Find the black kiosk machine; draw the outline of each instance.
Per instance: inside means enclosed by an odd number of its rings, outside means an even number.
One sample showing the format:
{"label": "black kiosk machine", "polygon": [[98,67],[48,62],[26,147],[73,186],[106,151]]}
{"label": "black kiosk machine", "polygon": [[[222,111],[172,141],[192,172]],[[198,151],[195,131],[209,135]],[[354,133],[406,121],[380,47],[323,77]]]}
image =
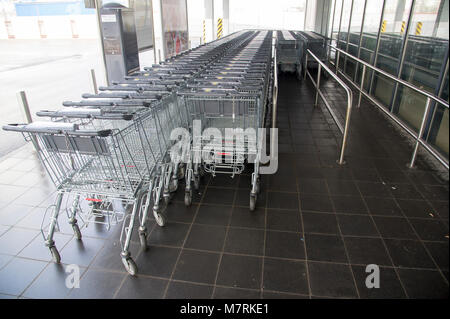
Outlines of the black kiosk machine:
{"label": "black kiosk machine", "polygon": [[133,8],[128,8],[118,3],[110,2],[103,5],[100,10],[100,22],[102,33],[102,37],[106,69],[109,85],[116,81],[123,80],[124,76],[128,75],[139,69],[139,60],[135,21]]}

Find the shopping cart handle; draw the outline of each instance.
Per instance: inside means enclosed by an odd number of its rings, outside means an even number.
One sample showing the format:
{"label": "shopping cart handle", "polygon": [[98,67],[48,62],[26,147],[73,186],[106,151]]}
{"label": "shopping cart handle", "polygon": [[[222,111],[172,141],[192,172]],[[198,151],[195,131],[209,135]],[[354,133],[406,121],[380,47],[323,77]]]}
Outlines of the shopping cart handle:
{"label": "shopping cart handle", "polygon": [[12,131],[26,133],[35,133],[58,134],[66,134],[69,136],[77,136],[92,137],[96,136],[101,137],[106,137],[112,135],[112,130],[100,130],[96,131],[92,130],[78,130],[78,125],[73,123],[66,123],[44,122],[35,122],[28,124],[11,124],[5,125],[1,128],[6,131]]}
{"label": "shopping cart handle", "polygon": [[78,125],[73,123],[66,123],[44,122],[35,122],[27,124],[9,124],[2,127],[3,130],[8,131],[26,132],[33,133],[56,133],[69,132],[69,131],[73,132],[78,129]]}
{"label": "shopping cart handle", "polygon": [[101,109],[87,108],[66,107],[65,109],[55,111],[43,110],[36,112],[36,115],[42,117],[81,117],[86,118],[103,115],[103,111]]}
{"label": "shopping cart handle", "polygon": [[63,106],[68,107],[83,107],[90,106],[94,107],[105,106],[114,106],[117,104],[113,102],[101,101],[83,101],[79,102],[69,101],[64,101],[62,104]]}

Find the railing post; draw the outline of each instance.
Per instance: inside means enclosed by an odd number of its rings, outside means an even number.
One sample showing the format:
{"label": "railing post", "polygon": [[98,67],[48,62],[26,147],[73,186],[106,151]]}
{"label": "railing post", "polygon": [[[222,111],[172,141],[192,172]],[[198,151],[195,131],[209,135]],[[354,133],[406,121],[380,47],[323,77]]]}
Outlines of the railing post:
{"label": "railing post", "polygon": [[360,108],[360,105],[362,96],[362,92],[364,88],[365,75],[366,71],[366,65],[363,65],[363,68],[361,82],[358,101],[357,107]]}
{"label": "railing post", "polygon": [[420,128],[419,133],[417,137],[413,153],[410,164],[409,163],[409,168],[413,168],[416,160],[418,150],[420,143],[420,139],[421,139],[424,132],[427,120],[428,117],[431,104],[431,98],[427,96],[427,100],[422,121]]}
{"label": "railing post", "polygon": [[27,100],[26,93],[23,91],[21,91],[17,93],[18,100],[22,107],[24,111],[27,123],[32,123],[32,119],[31,114],[29,109],[29,105]]}
{"label": "railing post", "polygon": [[[26,95],[27,94],[23,91],[21,91],[17,93],[17,96],[19,104],[21,105],[24,111],[27,123],[31,123],[33,122],[29,107],[28,101]],[[32,139],[34,147],[37,152],[39,151],[39,145],[35,136],[33,135],[32,134]]]}
{"label": "railing post", "polygon": [[305,67],[304,74],[304,80],[306,80],[307,75],[308,59],[308,53],[306,50],[305,60],[305,64],[304,69]]}
{"label": "railing post", "polygon": [[90,70],[92,82],[93,83],[94,93],[97,94],[98,94],[98,88],[96,79],[95,70],[93,69]]}
{"label": "railing post", "polygon": [[319,93],[320,87],[321,72],[321,68],[322,68],[320,64],[318,65],[318,69],[316,89],[315,104],[313,105],[317,106],[318,104]]}
{"label": "railing post", "polygon": [[335,70],[336,75],[338,74],[339,62],[340,55],[340,51],[336,50],[337,54],[336,55]]}
{"label": "railing post", "polygon": [[353,98],[352,97],[352,93],[349,89],[347,92],[347,110],[345,119],[345,123],[343,135],[342,143],[339,161],[338,162],[339,165],[344,165],[345,163],[345,158],[344,160],[346,146],[347,142],[349,128],[351,115]]}

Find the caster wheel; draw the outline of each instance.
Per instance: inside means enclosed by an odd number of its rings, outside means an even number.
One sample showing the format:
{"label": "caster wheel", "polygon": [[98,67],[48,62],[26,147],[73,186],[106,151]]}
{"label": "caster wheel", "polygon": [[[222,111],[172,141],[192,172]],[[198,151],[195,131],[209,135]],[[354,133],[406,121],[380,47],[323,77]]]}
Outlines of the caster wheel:
{"label": "caster wheel", "polygon": [[174,191],[175,193],[178,187],[178,181],[177,179],[173,179],[170,181],[169,188],[169,192],[173,193]]}
{"label": "caster wheel", "polygon": [[137,266],[132,258],[128,257],[126,258],[122,258],[122,262],[124,265],[126,270],[129,274],[133,276],[137,274]]}
{"label": "caster wheel", "polygon": [[182,167],[179,167],[177,175],[177,178],[180,180],[184,178],[185,176],[185,166],[180,166]]}
{"label": "caster wheel", "polygon": [[169,202],[169,196],[164,196],[164,200],[165,204],[168,204]]}
{"label": "caster wheel", "polygon": [[199,176],[202,177],[205,175],[205,171],[204,171],[203,167],[199,167],[199,171],[198,169],[199,173]]}
{"label": "caster wheel", "polygon": [[192,190],[188,191],[185,192],[184,200],[185,206],[188,207],[192,204]]}
{"label": "caster wheel", "polygon": [[74,224],[73,223],[72,228],[74,232],[75,237],[77,240],[81,240],[82,239],[82,235],[80,230],[78,224]]}
{"label": "caster wheel", "polygon": [[261,190],[260,179],[258,178],[256,182],[256,193],[259,194],[260,194]]}
{"label": "caster wheel", "polygon": [[196,190],[200,189],[199,188],[200,182],[200,177],[198,176],[194,176],[193,180],[194,184],[195,191]]}
{"label": "caster wheel", "polygon": [[154,212],[154,215],[156,223],[161,227],[164,227],[166,223],[166,218],[164,214],[162,213]]}
{"label": "caster wheel", "polygon": [[52,246],[50,247],[49,247],[53,260],[56,263],[60,263],[61,259],[60,255],[56,247],[57,246]]}
{"label": "caster wheel", "polygon": [[256,195],[250,195],[250,211],[254,211],[256,207]]}
{"label": "caster wheel", "polygon": [[147,234],[145,232],[141,232],[140,234],[139,232],[139,237],[140,243],[142,250],[146,251],[148,247],[147,242]]}

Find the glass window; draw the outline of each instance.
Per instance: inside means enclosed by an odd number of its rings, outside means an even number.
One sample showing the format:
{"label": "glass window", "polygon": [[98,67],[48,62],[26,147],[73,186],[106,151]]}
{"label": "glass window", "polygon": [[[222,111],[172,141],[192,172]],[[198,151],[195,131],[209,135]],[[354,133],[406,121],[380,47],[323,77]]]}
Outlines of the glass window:
{"label": "glass window", "polygon": [[[335,0],[336,2],[334,8],[334,17],[332,23],[331,41],[331,45],[336,46],[337,46],[337,41],[339,33],[339,29],[340,25],[341,17],[342,4],[343,0]],[[330,51],[330,60],[334,60],[335,55],[335,51],[331,50]]]}
{"label": "glass window", "polygon": [[363,31],[363,37],[361,43],[361,47],[359,57],[366,62],[373,63],[377,40],[378,30],[380,25],[381,13],[382,15],[383,0],[368,0],[367,3],[365,13]]}
{"label": "glass window", "polygon": [[348,38],[348,31],[350,18],[350,14],[353,0],[343,0],[342,16],[341,21],[339,35],[339,39],[338,46],[343,49],[346,49],[346,45]]}
{"label": "glass window", "polygon": [[[439,81],[440,75],[445,67],[446,57],[448,49],[448,21],[449,11],[443,11],[446,2],[448,8],[448,0],[416,0],[414,7],[407,39],[404,63],[401,69],[401,78],[431,93],[438,94]],[[412,90],[399,86],[394,103],[394,111],[398,112],[401,118],[405,120],[411,125],[418,130],[421,123],[426,101],[424,96]],[[442,37],[437,37],[438,30],[442,30],[439,26],[446,25],[447,29],[447,33],[439,32]]]}
{"label": "glass window", "polygon": [[[354,56],[358,56],[358,53],[361,31],[362,20],[364,12],[364,9],[366,1],[360,1],[353,1],[352,15],[350,27],[348,48],[347,52]],[[355,75],[356,66],[356,62],[350,59],[347,59],[345,67],[345,71],[348,76],[353,79]]]}
{"label": "glass window", "polygon": [[[427,140],[439,150],[448,157],[449,153],[449,110],[441,105],[439,105],[435,108],[431,123],[431,127],[428,136]],[[446,75],[442,84],[441,89],[440,97],[448,102],[449,100],[449,72],[447,68]]]}
{"label": "glass window", "polygon": [[[346,51],[347,49],[347,44],[349,32],[350,15],[352,7],[353,0],[343,0],[342,16],[338,40],[338,48],[340,48]],[[343,69],[345,64],[346,59],[342,58],[344,59],[340,59],[340,62],[339,67]]]}
{"label": "glass window", "polygon": [[[383,15],[383,23],[381,31],[379,49],[377,54],[375,66],[394,75],[397,75],[402,50],[404,34],[404,27],[409,17],[412,1],[410,0],[386,0]],[[379,74],[375,74],[373,81],[371,91],[383,104],[390,107],[395,85],[394,82]]]}
{"label": "glass window", "polygon": [[330,2],[330,22],[333,22],[328,25],[327,36],[329,36],[331,39],[333,36],[333,31],[334,21],[331,21],[333,19],[337,19],[339,18],[335,16],[333,17],[335,5],[336,4],[336,0],[333,0]]}
{"label": "glass window", "polygon": [[[359,51],[359,58],[367,62],[372,64],[375,58],[375,53],[377,41],[379,27],[382,13],[383,5],[383,0],[368,0],[366,5],[362,37],[361,44]],[[367,69],[364,82],[364,89],[368,90],[372,73],[371,69]],[[362,71],[362,66],[360,66],[357,75],[357,83],[360,83],[361,79]]]}

